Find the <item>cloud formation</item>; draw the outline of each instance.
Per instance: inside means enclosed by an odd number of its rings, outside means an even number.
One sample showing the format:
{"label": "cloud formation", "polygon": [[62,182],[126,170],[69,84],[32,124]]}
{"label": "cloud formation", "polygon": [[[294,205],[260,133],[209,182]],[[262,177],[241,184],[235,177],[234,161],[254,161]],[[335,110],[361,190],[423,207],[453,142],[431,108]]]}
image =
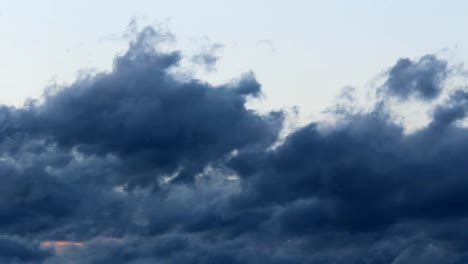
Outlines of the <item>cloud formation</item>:
{"label": "cloud formation", "polygon": [[[383,96],[370,110],[349,112],[342,106],[337,122],[332,125],[317,121],[298,129],[279,142],[286,114],[280,111],[261,114],[244,106],[248,99],[257,97],[263,92],[253,73],[249,72],[223,85],[214,85],[198,80],[173,74],[183,56],[180,51],[164,52],[158,48],[158,41],[165,36],[149,26],[140,32],[125,53],[116,57],[112,71],[82,77],[72,84],[47,91],[41,100],[31,100],[21,108],[0,106],[0,260],[9,263],[64,263],[72,259],[76,263],[411,263],[465,263],[468,259],[466,226],[468,222],[468,184],[466,158],[468,154],[468,129],[463,125],[468,97],[465,88],[446,91],[444,86],[449,64],[433,55],[426,55],[417,60],[401,59],[389,71],[385,83],[375,91]],[[408,134],[393,118],[386,103],[394,96],[405,100],[413,97],[431,101],[445,92],[447,96],[431,110],[429,125]]]}
{"label": "cloud formation", "polygon": [[438,58],[434,55],[426,55],[415,61],[407,58],[401,59],[389,70],[388,78],[383,87],[383,91],[402,100],[406,100],[410,97],[426,100],[432,100],[439,96],[442,90],[443,83],[447,77],[448,73],[447,62]]}

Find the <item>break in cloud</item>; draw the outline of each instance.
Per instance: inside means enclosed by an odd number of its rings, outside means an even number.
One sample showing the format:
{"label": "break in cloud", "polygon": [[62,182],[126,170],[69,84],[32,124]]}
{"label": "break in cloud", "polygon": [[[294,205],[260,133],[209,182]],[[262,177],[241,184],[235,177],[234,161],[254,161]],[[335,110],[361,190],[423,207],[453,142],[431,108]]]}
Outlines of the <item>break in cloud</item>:
{"label": "break in cloud", "polygon": [[[261,87],[253,73],[247,73],[223,85],[214,85],[195,79],[177,77],[171,73],[183,57],[181,52],[163,52],[154,44],[161,35],[149,26],[141,31],[125,53],[116,57],[111,71],[83,77],[70,85],[47,91],[40,101],[31,100],[22,108],[0,107],[1,132],[0,137],[0,261],[7,263],[177,263],[465,263],[468,259],[468,176],[468,128],[461,125],[468,110],[468,93],[464,88],[446,90],[443,82],[450,75],[447,62],[429,54],[417,60],[401,59],[388,72],[387,80],[376,92],[381,95],[374,107],[367,111],[340,112],[340,119],[333,125],[315,122],[293,131],[278,143],[286,115],[280,111],[261,114],[245,107],[247,99],[261,96]],[[402,103],[412,98],[426,102],[446,94],[433,108],[429,125],[409,134],[394,120],[387,106],[395,96]]]}

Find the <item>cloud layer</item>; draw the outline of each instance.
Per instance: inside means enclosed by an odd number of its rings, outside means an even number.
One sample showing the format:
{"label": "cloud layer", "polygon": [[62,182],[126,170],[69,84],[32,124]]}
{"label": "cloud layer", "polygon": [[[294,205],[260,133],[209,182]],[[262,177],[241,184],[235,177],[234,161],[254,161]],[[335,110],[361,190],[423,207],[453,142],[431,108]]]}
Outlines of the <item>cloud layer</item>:
{"label": "cloud layer", "polygon": [[[180,51],[164,52],[156,44],[163,35],[148,26],[141,31],[125,53],[116,57],[112,71],[82,77],[70,85],[48,90],[40,100],[32,100],[20,108],[0,106],[0,261],[10,263],[120,263],[453,263],[467,262],[468,186],[468,129],[462,125],[467,111],[468,94],[464,89],[446,90],[444,84],[450,73],[448,63],[433,55],[426,55],[417,60],[401,59],[389,70],[383,85],[374,91],[381,96],[370,110],[348,112],[343,108],[336,123],[314,122],[298,129],[279,142],[286,114],[280,111],[261,114],[245,107],[247,100],[261,95],[261,86],[251,71],[223,85],[213,85],[193,78],[177,76],[173,72],[183,57]],[[429,125],[409,134],[393,119],[388,106],[395,96],[401,104],[409,100],[435,101],[443,94],[447,95],[432,107]]]}

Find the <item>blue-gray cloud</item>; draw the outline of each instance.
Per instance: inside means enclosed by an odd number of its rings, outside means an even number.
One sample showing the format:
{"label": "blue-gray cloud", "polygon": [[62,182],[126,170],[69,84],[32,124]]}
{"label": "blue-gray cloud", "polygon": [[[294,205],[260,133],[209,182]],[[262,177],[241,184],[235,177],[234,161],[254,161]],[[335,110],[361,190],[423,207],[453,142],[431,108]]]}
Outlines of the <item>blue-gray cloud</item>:
{"label": "blue-gray cloud", "polygon": [[203,48],[199,53],[194,55],[191,57],[191,61],[196,64],[201,65],[208,71],[213,71],[216,67],[216,65],[219,59],[219,57],[217,54],[218,50],[224,47],[220,44],[213,44]]}
{"label": "blue-gray cloud", "polygon": [[[384,104],[377,104],[371,111],[350,113],[344,108],[339,112],[346,120],[324,130],[321,122],[311,123],[291,133],[276,147],[285,114],[279,111],[261,114],[244,106],[248,99],[257,97],[263,92],[253,73],[247,73],[224,85],[214,85],[195,79],[180,79],[171,73],[183,57],[180,52],[164,52],[155,47],[159,33],[146,27],[130,45],[126,53],[116,57],[112,71],[83,77],[69,85],[48,91],[41,100],[28,102],[23,108],[0,106],[0,261],[7,263],[64,263],[72,259],[76,263],[393,263],[465,263],[468,259],[468,244],[466,228],[468,221],[467,177],[468,128],[458,125],[466,116],[468,94],[462,89],[450,92],[446,100],[435,106],[428,126],[409,134],[392,118]],[[388,97],[434,99],[442,92],[448,64],[431,54],[414,61],[402,58],[388,73],[382,100]]]}
{"label": "blue-gray cloud", "polygon": [[406,100],[410,97],[426,100],[431,100],[437,98],[441,92],[443,84],[448,74],[447,62],[438,58],[434,55],[426,55],[415,61],[407,58],[401,59],[389,70],[388,77],[383,87],[383,91],[402,100]]}

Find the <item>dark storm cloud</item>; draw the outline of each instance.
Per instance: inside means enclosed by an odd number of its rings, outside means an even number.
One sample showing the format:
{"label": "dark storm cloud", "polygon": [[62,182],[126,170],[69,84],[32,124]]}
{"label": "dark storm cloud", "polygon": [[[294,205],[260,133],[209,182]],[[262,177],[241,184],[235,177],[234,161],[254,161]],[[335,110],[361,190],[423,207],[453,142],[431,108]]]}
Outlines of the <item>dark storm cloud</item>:
{"label": "dark storm cloud", "polygon": [[35,242],[30,242],[22,239],[18,237],[8,236],[0,236],[0,261],[3,263],[28,263],[32,264],[36,263],[40,263],[53,254],[51,251],[40,247],[39,243]]}
{"label": "dark storm cloud", "polygon": [[[22,157],[15,160],[16,155],[8,157],[8,159],[0,161],[0,173],[2,177],[2,183],[0,186],[0,229],[2,233],[15,234],[26,234],[39,232],[51,228],[56,224],[58,220],[70,213],[75,205],[76,199],[76,188],[63,183],[47,174],[46,167],[48,165],[53,166],[55,162],[59,164],[63,163],[62,157],[49,157],[42,161],[40,159],[28,157],[30,155],[35,156],[36,153],[30,152],[34,146],[29,146],[20,149]],[[47,165],[43,163],[46,160]],[[25,164],[31,162],[34,164]]]}
{"label": "dark storm cloud", "polygon": [[[380,102],[369,111],[355,111],[337,104],[338,121],[332,125],[321,122],[311,123],[291,133],[279,144],[278,140],[285,114],[281,112],[260,113],[246,108],[247,99],[259,97],[262,88],[251,72],[223,85],[215,85],[173,73],[182,58],[181,51],[164,52],[156,47],[166,36],[146,27],[130,45],[128,51],[116,58],[111,71],[83,77],[69,85],[48,90],[40,101],[31,100],[22,108],[0,106],[0,262],[58,264],[72,260],[76,263],[332,263],[465,263],[468,259],[468,233],[464,231],[468,221],[468,177],[468,129],[462,125],[466,115],[468,94],[461,88],[447,93],[447,97],[432,109],[429,125],[409,134],[395,121],[384,103],[388,95],[404,100],[412,97],[429,100],[441,94],[448,72],[447,63],[432,55],[427,55],[418,60],[402,59],[389,71]],[[354,97],[348,95],[347,100],[353,103]]]}
{"label": "dark storm cloud", "polygon": [[406,100],[410,97],[414,97],[425,100],[430,100],[438,97],[442,89],[443,84],[448,74],[447,62],[440,59],[433,55],[426,55],[415,61],[407,58],[401,59],[391,68],[388,74],[388,77],[383,87],[383,91],[402,100]]}
{"label": "dark storm cloud", "polygon": [[[449,125],[442,131],[431,124],[427,128],[410,135],[405,135],[402,128],[392,123],[387,115],[380,113],[350,116],[346,124],[325,132],[320,131],[316,124],[311,124],[290,135],[282,145],[253,162],[251,157],[238,156],[233,164],[249,180],[244,183],[247,191],[234,200],[240,206],[261,206],[271,204],[287,205],[291,202],[301,200],[310,201],[297,206],[291,207],[286,215],[280,219],[288,231],[302,235],[308,230],[314,232],[323,228],[330,228],[352,232],[371,231],[388,227],[403,220],[412,219],[441,220],[456,217],[465,217],[468,213],[465,206],[468,202],[464,194],[468,189],[468,180],[463,173],[468,169],[465,158],[467,153],[468,135],[466,128]],[[302,224],[288,224],[299,220]]]}
{"label": "dark storm cloud", "polygon": [[267,146],[275,141],[282,118],[279,112],[264,117],[244,107],[248,96],[255,97],[260,94],[260,86],[251,72],[233,82],[216,87],[198,80],[178,80],[169,73],[170,69],[177,66],[181,56],[178,52],[162,53],[154,49],[152,39],[158,35],[150,28],[146,28],[125,54],[115,59],[112,72],[84,78],[69,86],[45,96],[43,104],[32,104],[27,108],[20,111],[17,123],[19,131],[52,140],[62,147],[76,147],[80,152],[99,155],[114,154],[125,161],[128,174],[135,174],[123,180],[130,186],[157,184],[161,175],[170,175],[179,171],[175,181],[189,181],[209,163],[223,158],[234,150],[241,151],[246,148]]}
{"label": "dark storm cloud", "polygon": [[433,113],[433,118],[431,124],[434,128],[437,127],[443,128],[451,125],[455,122],[464,118],[468,109],[468,92],[463,90],[456,90],[455,92],[451,93],[447,101],[442,105],[437,106]]}

